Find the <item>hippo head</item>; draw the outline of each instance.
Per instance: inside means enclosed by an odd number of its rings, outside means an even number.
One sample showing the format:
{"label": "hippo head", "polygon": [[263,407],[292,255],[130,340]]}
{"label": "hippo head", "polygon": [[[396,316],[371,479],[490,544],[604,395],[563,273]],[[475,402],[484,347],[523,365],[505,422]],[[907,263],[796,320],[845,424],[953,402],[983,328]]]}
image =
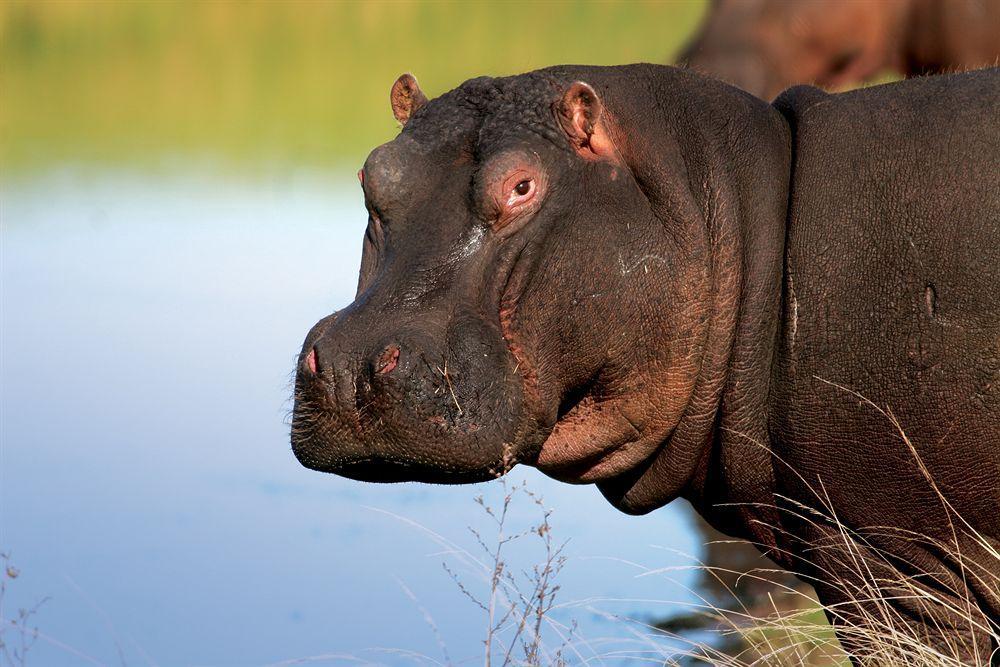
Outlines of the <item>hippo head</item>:
{"label": "hippo head", "polygon": [[[307,334],[298,363],[291,439],[294,454],[306,467],[368,481],[474,482],[500,476],[520,461],[570,483],[596,482],[626,510],[648,511],[656,501],[629,504],[623,500],[655,458],[692,404],[719,391],[703,382],[703,359],[709,346],[712,270],[703,210],[690,194],[689,179],[702,179],[701,172],[686,174],[676,144],[661,150],[656,165],[639,156],[656,148],[619,126],[628,114],[607,102],[615,86],[591,86],[573,72],[551,69],[508,78],[479,78],[428,102],[409,74],[398,79],[391,92],[392,110],[403,128],[396,139],[373,150],[358,175],[369,215],[356,300],[321,321]],[[686,480],[698,457],[690,453],[667,458]],[[634,128],[645,119],[641,109],[629,122]],[[672,174],[663,161],[680,165]]]}

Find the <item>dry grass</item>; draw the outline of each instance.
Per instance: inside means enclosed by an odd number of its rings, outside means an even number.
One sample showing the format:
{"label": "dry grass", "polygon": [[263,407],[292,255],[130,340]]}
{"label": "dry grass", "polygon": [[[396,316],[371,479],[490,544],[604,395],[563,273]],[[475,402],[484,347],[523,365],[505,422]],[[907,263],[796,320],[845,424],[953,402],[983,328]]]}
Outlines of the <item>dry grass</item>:
{"label": "dry grass", "polygon": [[[772,585],[773,590],[765,597],[765,604],[750,606],[741,602],[733,609],[707,600],[694,611],[704,617],[716,640],[690,641],[684,631],[669,633],[689,643],[689,648],[668,660],[669,664],[693,663],[741,667],[756,665],[845,665],[852,659],[862,665],[910,665],[929,667],[990,664],[991,657],[963,637],[962,632],[974,632],[1000,645],[1000,634],[966,591],[951,590],[952,595],[942,595],[937,587],[928,585],[934,574],[908,575],[895,568],[888,555],[870,546],[866,537],[839,525],[842,542],[821,547],[825,550],[836,549],[840,557],[856,566],[847,578],[822,570],[813,582],[837,589],[846,601],[835,605],[820,606],[811,590],[781,582],[781,571],[765,569],[743,573],[707,565],[697,566],[719,579],[731,574]],[[928,611],[944,610],[957,627],[952,634],[939,625],[946,643],[936,646],[927,643],[924,629],[909,624],[895,605],[904,600]],[[966,562],[970,576],[992,577],[995,586],[1000,566],[1000,559],[992,575],[982,564]],[[837,622],[840,637],[852,650],[845,652],[826,619],[827,615]],[[732,591],[732,600],[740,600],[736,591]],[[942,621],[931,619],[932,626]]]}
{"label": "dry grass", "polygon": [[[697,567],[723,585],[736,605],[730,606],[703,598],[703,606],[694,610],[722,641],[694,642],[669,664],[686,662],[737,667],[764,665],[843,665],[847,664],[931,667],[996,664],[1000,657],[983,649],[983,639],[991,639],[995,653],[1000,644],[1000,619],[990,619],[977,604],[970,587],[1000,599],[1000,554],[994,544],[964,519],[943,494],[892,410],[887,409],[844,387],[834,385],[860,399],[889,422],[947,513],[951,538],[945,541],[883,525],[856,531],[841,522],[824,486],[805,483],[814,495],[809,505],[784,497],[778,498],[780,511],[830,537],[822,543],[803,543],[802,539],[773,527],[799,548],[784,554],[804,567],[802,579],[831,592],[843,602],[821,606],[810,589],[790,582],[781,570],[766,567],[743,572],[702,564]],[[873,542],[878,536],[904,540],[951,561],[951,571],[933,572],[914,568],[900,569],[898,557]],[[748,605],[729,582],[734,577],[770,586],[764,604]],[[900,613],[901,603],[919,612],[927,624],[916,626]],[[975,559],[968,552],[971,543],[980,554]],[[836,636],[826,618],[838,626]],[[672,633],[684,640],[684,632]]]}
{"label": "dry grass", "polygon": [[33,625],[33,618],[48,598],[43,599],[31,607],[18,609],[15,617],[9,618],[5,615],[4,604],[9,585],[19,577],[21,571],[12,564],[9,553],[0,553],[0,624],[0,664],[9,665],[26,665],[28,653],[40,637],[38,627]]}
{"label": "dry grass", "polygon": [[[780,497],[781,511],[827,535],[823,543],[804,544],[795,535],[784,535],[797,553],[787,555],[805,566],[803,579],[834,593],[842,602],[821,606],[811,588],[789,579],[785,571],[767,566],[742,572],[706,562],[691,566],[718,583],[725,595],[713,597],[705,595],[680,618],[700,620],[689,627],[655,625],[630,618],[603,615],[627,625],[635,641],[625,648],[592,652],[608,640],[587,640],[549,617],[557,587],[553,582],[564,562],[560,550],[546,549],[546,559],[534,569],[534,591],[550,591],[536,601],[519,593],[501,548],[514,537],[504,537],[505,516],[515,493],[508,491],[499,514],[484,506],[497,521],[499,536],[491,549],[477,533],[476,538],[492,566],[489,605],[475,598],[455,576],[460,587],[487,615],[486,664],[490,664],[497,638],[514,626],[513,637],[526,636],[533,647],[512,660],[511,643],[506,643],[502,664],[532,665],[620,661],[665,664],[706,664],[733,667],[804,665],[911,665],[917,667],[951,667],[995,664],[1000,657],[983,649],[984,638],[1000,647],[1000,619],[989,619],[970,592],[970,586],[1000,599],[1000,553],[992,542],[964,520],[940,490],[916,449],[891,411],[855,395],[881,414],[892,425],[949,516],[951,540],[943,541],[889,527],[855,530],[843,524],[821,483],[813,487],[814,497],[809,505]],[[873,538],[889,536],[943,554],[952,562],[950,573],[899,568],[899,558],[873,543]],[[555,653],[543,655],[545,624],[560,630],[561,643]],[[752,604],[746,601],[735,588],[751,582],[768,590]],[[900,611],[901,603],[923,615],[925,625],[913,625]],[[551,548],[549,514],[546,510],[539,534]],[[645,575],[665,575],[679,568],[645,571]],[[967,554],[970,543],[978,547],[976,559]],[[672,641],[668,645],[658,640],[664,635]],[[837,625],[836,635],[826,617]],[[502,612],[498,620],[497,599]]]}
{"label": "dry grass", "polygon": [[[562,546],[553,542],[550,514],[540,499],[523,486],[506,487],[502,505],[490,508],[480,497],[477,501],[496,525],[496,535],[489,538],[472,530],[478,549],[467,550],[439,535],[430,533],[449,557],[457,558],[474,581],[470,584],[446,564],[445,568],[459,590],[483,616],[483,665],[542,665],[652,663],[662,665],[712,665],[740,667],[807,665],[817,667],[849,665],[852,659],[863,665],[914,665],[918,667],[947,667],[972,664],[989,665],[990,658],[957,639],[941,647],[927,644],[921,630],[904,621],[894,604],[904,598],[930,609],[946,609],[959,623],[1000,643],[1000,635],[965,592],[954,591],[954,601],[927,585],[933,574],[907,575],[894,568],[888,555],[873,547],[865,536],[842,525],[829,505],[822,512],[802,507],[801,518],[837,528],[838,542],[814,547],[824,551],[836,550],[853,567],[848,578],[834,578],[831,570],[821,583],[839,588],[848,602],[823,607],[810,588],[790,579],[783,570],[767,567],[744,571],[707,563],[645,571],[640,576],[663,575],[669,579],[676,571],[693,569],[718,582],[725,595],[715,597],[693,591],[700,599],[677,617],[700,619],[694,624],[653,623],[605,612],[593,601],[556,603],[559,573],[565,563]],[[567,616],[579,608],[613,621],[626,637],[585,637]],[[521,496],[538,506],[541,520],[529,528],[511,533],[508,510]],[[506,549],[517,540],[535,538],[542,547],[539,563],[523,570],[509,559]],[[967,575],[997,584],[1000,562],[997,557],[996,566],[966,562]],[[749,602],[736,589],[749,583],[768,590],[754,602]],[[455,665],[439,636],[443,661],[421,655],[421,663]],[[845,652],[826,616],[838,620],[840,635],[853,649]],[[420,608],[429,625],[438,634],[429,613]],[[401,517],[397,517],[429,533],[427,529]]]}
{"label": "dry grass", "polygon": [[[483,614],[483,651],[480,662],[486,666],[563,665],[577,661],[566,658],[574,649],[577,627],[559,622],[553,616],[559,585],[555,582],[566,561],[563,555],[564,543],[558,544],[554,541],[550,522],[551,510],[545,508],[542,499],[523,484],[511,485],[501,478],[504,493],[499,505],[494,508],[479,495],[475,500],[490,519],[496,530],[491,536],[469,527],[476,546],[469,550],[415,522],[384,510],[378,510],[425,532],[443,549],[443,553],[459,564],[464,575],[454,566],[444,562],[443,567],[462,595]],[[517,568],[509,561],[508,552],[513,543],[533,539],[540,551],[540,560],[529,567]],[[403,590],[417,606],[438,642],[443,661],[425,655],[415,659],[430,664],[454,664],[431,616],[404,585]],[[516,529],[511,527],[510,508],[518,500],[531,502],[538,510],[538,521],[527,527]]]}

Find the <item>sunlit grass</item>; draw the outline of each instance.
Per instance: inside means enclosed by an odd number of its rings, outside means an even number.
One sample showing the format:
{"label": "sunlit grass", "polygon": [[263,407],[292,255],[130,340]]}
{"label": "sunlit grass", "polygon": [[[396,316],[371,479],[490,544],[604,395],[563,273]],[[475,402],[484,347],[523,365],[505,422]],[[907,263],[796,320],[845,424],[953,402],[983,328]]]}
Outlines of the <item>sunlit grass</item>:
{"label": "sunlit grass", "polygon": [[[876,412],[897,435],[899,448],[909,454],[947,515],[950,539],[938,539],[890,526],[850,527],[843,523],[821,479],[811,484],[790,466],[786,472],[798,476],[814,497],[806,501],[776,495],[770,508],[811,527],[826,537],[809,541],[776,525],[770,526],[787,546],[783,553],[795,566],[803,582],[790,582],[773,566],[737,572],[725,564],[705,563],[643,571],[641,576],[663,576],[676,585],[671,573],[694,569],[716,579],[733,600],[718,600],[689,589],[698,601],[684,604],[686,618],[699,617],[705,621],[671,629],[670,621],[654,624],[601,611],[597,599],[555,604],[554,599],[562,566],[561,549],[554,549],[548,510],[540,525],[512,535],[504,520],[514,492],[508,491],[500,515],[486,507],[499,526],[495,548],[474,532],[486,558],[473,559],[489,593],[490,606],[480,603],[462,582],[455,579],[462,593],[473,599],[487,617],[485,647],[489,657],[493,639],[513,636],[502,653],[504,665],[566,664],[569,656],[585,661],[628,660],[670,665],[714,665],[718,667],[802,666],[823,667],[910,665],[917,667],[953,667],[994,664],[996,657],[983,644],[1000,647],[1000,626],[979,603],[973,590],[986,591],[989,598],[1000,598],[1000,553],[989,537],[978,532],[948,500],[894,413],[846,387],[817,378],[850,394]],[[887,551],[871,539],[888,536],[945,555],[943,560],[956,564],[962,576],[957,584],[944,570],[901,568],[898,554]],[[570,625],[549,613],[581,608],[603,616],[630,634],[632,639],[583,637]],[[544,557],[532,568],[510,564],[500,548],[518,535],[541,535],[546,546]],[[729,582],[735,574],[735,582],[753,580],[770,588],[760,601],[748,603]],[[529,650],[523,660],[512,656],[513,641],[521,638],[528,617],[533,619]],[[535,592],[524,595],[516,577],[500,575],[513,571],[534,571]],[[804,582],[835,592],[824,605]],[[903,603],[920,610],[921,624],[900,612]],[[555,659],[539,662],[548,645]],[[469,553],[451,544],[443,544],[453,554]],[[969,543],[978,546],[979,555],[967,554]],[[504,611],[498,623],[494,602]],[[539,572],[546,575],[539,595]],[[836,634],[826,618],[836,621]],[[541,500],[528,494],[542,508]]]}
{"label": "sunlit grass", "polygon": [[83,162],[148,165],[179,156],[201,155],[238,165],[291,161],[322,166],[357,164],[371,147],[392,138],[397,129],[387,105],[388,87],[401,72],[412,71],[430,96],[442,93],[473,76],[510,74],[561,63],[611,64],[641,61],[666,62],[699,21],[704,0],[676,0],[669,2],[335,2],[318,0],[281,2],[75,1],[7,0],[0,4],[0,160],[6,171],[24,171],[56,163]]}
{"label": "sunlit grass", "polygon": [[[842,592],[843,602],[821,604],[808,584],[790,581],[775,566],[732,571],[726,564],[694,562],[689,565],[650,569],[622,560],[619,564],[639,567],[641,576],[666,580],[669,589],[684,588],[696,598],[694,602],[648,599],[643,602],[675,607],[681,615],[702,617],[703,622],[677,629],[604,610],[605,603],[631,602],[627,599],[605,598],[559,601],[559,577],[565,561],[542,500],[523,487],[504,485],[504,502],[497,508],[478,501],[496,524],[495,536],[473,530],[474,546],[468,549],[406,518],[392,514],[404,524],[424,532],[442,548],[442,554],[459,565],[462,573],[445,563],[445,569],[456,585],[456,596],[466,598],[470,613],[479,614],[483,622],[483,664],[535,667],[539,665],[649,663],[658,665],[736,667],[847,667],[851,664],[878,666],[957,667],[968,664],[990,664],[990,659],[961,637],[942,634],[944,645],[927,644],[926,628],[908,622],[895,606],[902,598],[949,614],[957,630],[973,631],[1000,643],[1000,630],[986,620],[969,591],[956,591],[954,600],[942,598],[929,583],[936,573],[908,574],[898,569],[887,554],[872,545],[865,533],[842,525],[821,484],[813,488],[818,506],[801,506],[788,499],[791,509],[780,509],[815,525],[831,528],[832,541],[802,545],[797,561],[822,553],[837,554],[847,569],[831,569],[816,561],[816,572],[803,578]],[[962,560],[968,576],[996,591],[999,580],[995,569],[1000,557],[987,538],[978,534],[949,506],[955,526],[955,544],[935,542],[940,551]],[[694,570],[716,578],[729,593],[718,600],[686,587],[674,575]],[[455,665],[431,615],[405,587],[438,640],[442,658],[405,652],[417,664]],[[525,497],[539,507],[540,521],[527,528],[510,525],[508,511],[512,502],[524,502]],[[586,636],[575,622],[583,612],[609,621],[614,629],[612,636]],[[506,547],[516,540],[539,538],[535,551],[537,562],[514,560]],[[986,562],[974,562],[961,555],[957,535],[970,536],[985,547]],[[727,582],[734,574],[741,583],[765,584],[769,591],[752,603]],[[900,438],[923,470],[918,453],[900,427]],[[919,544],[934,542],[925,536],[899,533]],[[827,615],[839,621],[840,639],[827,621]],[[884,415],[898,428],[893,416],[886,410]],[[785,534],[792,543],[799,541],[795,535]],[[850,642],[846,652],[840,640]]]}

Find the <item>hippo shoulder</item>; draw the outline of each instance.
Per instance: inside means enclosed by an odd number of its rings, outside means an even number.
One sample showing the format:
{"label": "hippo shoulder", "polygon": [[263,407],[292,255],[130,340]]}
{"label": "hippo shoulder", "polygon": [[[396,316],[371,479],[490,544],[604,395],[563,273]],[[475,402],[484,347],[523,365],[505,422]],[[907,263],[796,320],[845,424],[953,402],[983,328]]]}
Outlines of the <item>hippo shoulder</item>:
{"label": "hippo shoulder", "polygon": [[808,85],[797,85],[783,91],[772,103],[773,107],[784,116],[786,120],[794,131],[798,124],[799,119],[810,109],[819,104],[830,101],[834,96],[816,87]]}
{"label": "hippo shoulder", "polygon": [[[1000,69],[927,77],[830,96],[806,87],[791,88],[774,102],[793,128],[793,162],[786,237],[780,383],[777,400],[782,407],[779,431],[788,442],[847,442],[860,470],[874,470],[875,459],[865,461],[870,444],[885,434],[885,423],[872,411],[844,401],[843,386],[881,406],[890,406],[901,424],[921,427],[913,440],[925,461],[934,461],[943,479],[952,473],[948,458],[960,450],[996,462],[996,435],[1000,430],[1000,392],[995,379],[1000,367],[1000,139]],[[899,483],[894,471],[883,469],[884,478],[866,477],[874,489]],[[990,510],[968,498],[967,516],[988,517]],[[887,506],[908,507],[905,492]],[[957,472],[953,483],[967,484]]]}
{"label": "hippo shoulder", "polygon": [[1000,67],[962,73],[918,78],[840,93],[828,93],[809,85],[794,86],[781,93],[772,104],[785,118],[797,139],[826,140],[838,145],[841,153],[854,151],[865,145],[900,146],[909,142],[916,142],[919,154],[933,148],[925,142],[945,142],[954,146],[954,133],[978,135],[987,140],[995,139],[1000,117],[995,110],[1000,103]]}

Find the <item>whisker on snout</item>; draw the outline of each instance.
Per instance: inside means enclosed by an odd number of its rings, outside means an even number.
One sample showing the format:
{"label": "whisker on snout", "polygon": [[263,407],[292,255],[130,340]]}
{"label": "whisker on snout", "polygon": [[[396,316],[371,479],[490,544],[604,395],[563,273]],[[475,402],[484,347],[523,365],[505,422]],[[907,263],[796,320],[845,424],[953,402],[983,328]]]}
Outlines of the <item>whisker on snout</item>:
{"label": "whisker on snout", "polygon": [[443,370],[440,366],[436,368],[440,374],[444,377],[448,389],[457,409],[459,417],[463,415],[463,411],[461,406],[454,391],[453,385],[447,369],[447,362],[445,360]]}

